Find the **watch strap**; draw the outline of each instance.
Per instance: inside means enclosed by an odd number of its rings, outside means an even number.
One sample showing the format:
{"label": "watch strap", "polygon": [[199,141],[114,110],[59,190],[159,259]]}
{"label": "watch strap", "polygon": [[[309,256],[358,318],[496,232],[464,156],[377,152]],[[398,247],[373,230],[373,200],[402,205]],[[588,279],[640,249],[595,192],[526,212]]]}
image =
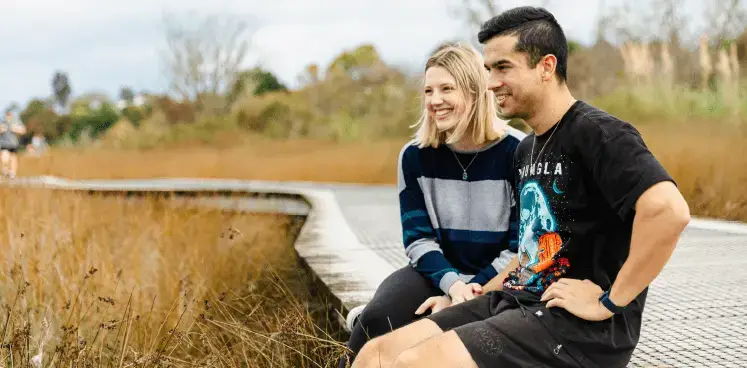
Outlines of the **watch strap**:
{"label": "watch strap", "polygon": [[614,314],[618,314],[622,312],[626,308],[624,307],[618,306],[612,302],[609,298],[610,291],[608,290],[603,293],[599,300],[604,307]]}

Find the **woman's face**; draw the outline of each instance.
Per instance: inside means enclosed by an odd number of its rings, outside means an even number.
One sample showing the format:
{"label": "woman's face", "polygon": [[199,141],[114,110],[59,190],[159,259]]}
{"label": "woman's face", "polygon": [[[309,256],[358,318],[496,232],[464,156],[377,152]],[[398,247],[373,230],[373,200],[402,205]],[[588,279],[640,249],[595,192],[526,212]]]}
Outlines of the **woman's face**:
{"label": "woman's face", "polygon": [[453,130],[466,112],[466,106],[467,102],[464,93],[457,89],[457,84],[455,78],[443,67],[435,66],[428,69],[425,74],[424,93],[425,105],[430,116],[435,122],[439,132],[448,132]]}

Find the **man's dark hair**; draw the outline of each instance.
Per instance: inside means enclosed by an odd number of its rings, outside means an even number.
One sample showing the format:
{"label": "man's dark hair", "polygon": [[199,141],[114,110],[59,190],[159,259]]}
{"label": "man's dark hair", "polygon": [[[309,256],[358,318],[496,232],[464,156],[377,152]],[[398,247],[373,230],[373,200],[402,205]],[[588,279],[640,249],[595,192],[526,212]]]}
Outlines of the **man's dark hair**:
{"label": "man's dark hair", "polygon": [[556,75],[561,82],[565,82],[567,77],[567,67],[568,47],[565,34],[553,15],[544,8],[524,6],[508,10],[494,17],[483,24],[478,34],[478,39],[481,45],[496,36],[511,35],[518,35],[518,40],[514,50],[518,52],[524,52],[528,54],[529,66],[534,68],[542,57],[552,53],[557,59]]}

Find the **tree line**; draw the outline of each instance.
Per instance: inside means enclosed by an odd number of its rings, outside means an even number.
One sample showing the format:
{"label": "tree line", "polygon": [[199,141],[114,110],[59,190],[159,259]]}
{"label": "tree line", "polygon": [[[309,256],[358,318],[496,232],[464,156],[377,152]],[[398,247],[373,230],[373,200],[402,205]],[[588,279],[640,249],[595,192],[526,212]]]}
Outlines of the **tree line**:
{"label": "tree line", "polygon": [[[326,66],[308,65],[298,77],[298,87],[290,90],[270,72],[258,66],[245,67],[252,26],[248,20],[239,17],[217,16],[186,20],[168,14],[164,19],[166,45],[161,56],[170,82],[167,93],[153,94],[123,86],[117,100],[99,94],[83,93],[73,98],[73,85],[65,71],[53,73],[49,98],[33,98],[23,108],[15,104],[6,108],[18,112],[30,132],[45,135],[50,142],[78,142],[81,138],[97,140],[122,120],[132,126],[128,134],[147,131],[173,132],[188,126],[213,130],[222,128],[277,138],[311,138],[341,140],[372,139],[407,136],[421,109],[419,97],[422,73],[406,71],[383,60],[373,45],[363,42],[357,47],[342,51]],[[747,113],[747,99],[741,92],[739,77],[747,52],[746,12],[740,0],[714,0],[705,17],[710,20],[706,29],[687,36],[683,24],[689,20],[682,11],[682,0],[655,0],[648,12],[621,7],[611,7],[599,17],[596,41],[588,46],[569,39],[569,86],[581,99],[597,101],[605,109],[642,120],[665,119],[678,114],[702,115],[706,118],[722,118],[727,115],[738,120]],[[455,9],[457,15],[474,28],[501,10],[500,2],[485,0],[462,0]],[[551,6],[554,2],[547,0],[538,5]]]}

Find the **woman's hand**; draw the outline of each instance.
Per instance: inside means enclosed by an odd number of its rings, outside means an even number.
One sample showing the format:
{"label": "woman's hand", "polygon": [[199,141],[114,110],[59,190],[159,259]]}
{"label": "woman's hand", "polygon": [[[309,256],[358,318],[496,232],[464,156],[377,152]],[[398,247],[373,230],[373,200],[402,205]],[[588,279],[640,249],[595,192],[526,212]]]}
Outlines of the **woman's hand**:
{"label": "woman's hand", "polygon": [[479,284],[475,283],[466,284],[462,281],[458,281],[453,284],[449,290],[449,295],[452,301],[452,305],[455,305],[465,301],[474,299],[477,295],[478,296],[482,295],[482,288]]}
{"label": "woman's hand", "polygon": [[451,299],[448,296],[444,295],[443,296],[429,297],[415,312],[415,314],[420,315],[424,314],[428,309],[432,309],[432,314],[436,313],[452,305]]}

